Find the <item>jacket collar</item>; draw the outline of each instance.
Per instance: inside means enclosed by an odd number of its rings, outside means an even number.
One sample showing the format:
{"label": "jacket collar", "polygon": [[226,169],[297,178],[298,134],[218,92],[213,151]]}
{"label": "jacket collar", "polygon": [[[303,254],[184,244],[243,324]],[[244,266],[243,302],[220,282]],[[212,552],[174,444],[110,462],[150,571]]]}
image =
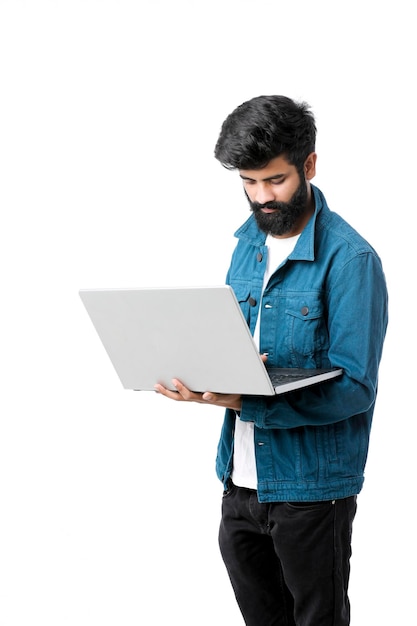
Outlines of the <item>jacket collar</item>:
{"label": "jacket collar", "polygon": [[[289,259],[313,261],[315,257],[314,256],[315,228],[317,216],[322,210],[327,211],[328,209],[324,196],[320,190],[315,186],[311,184],[315,202],[315,211],[311,218],[303,230],[293,251],[289,256]],[[266,234],[258,228],[254,215],[252,214],[236,232],[234,236],[255,246],[264,246],[266,238]]]}

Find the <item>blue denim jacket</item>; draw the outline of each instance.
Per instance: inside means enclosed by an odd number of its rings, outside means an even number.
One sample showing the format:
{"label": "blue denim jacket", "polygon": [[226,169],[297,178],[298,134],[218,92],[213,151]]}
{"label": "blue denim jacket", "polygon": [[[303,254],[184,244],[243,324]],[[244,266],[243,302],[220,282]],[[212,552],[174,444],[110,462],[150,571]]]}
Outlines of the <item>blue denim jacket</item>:
{"label": "blue denim jacket", "polygon": [[[315,386],[274,397],[243,396],[240,419],[254,422],[255,449],[258,480],[258,497],[260,501],[306,501],[342,498],[359,493],[362,487],[377,389],[378,371],[387,324],[387,290],[380,259],[373,248],[348,224],[334,212],[330,211],[320,190],[312,185],[315,201],[315,212],[301,234],[293,252],[275,271],[262,294],[263,278],[266,260],[265,234],[259,230],[253,214],[235,234],[239,240],[233,254],[226,281],[234,290],[253,334],[258,313],[261,317],[260,336],[260,352],[268,354],[268,365],[282,367],[302,367],[315,368],[337,366],[345,369],[342,377]],[[236,413],[227,409],[218,449],[216,466],[218,478],[226,485],[231,472],[233,456],[233,438]]]}

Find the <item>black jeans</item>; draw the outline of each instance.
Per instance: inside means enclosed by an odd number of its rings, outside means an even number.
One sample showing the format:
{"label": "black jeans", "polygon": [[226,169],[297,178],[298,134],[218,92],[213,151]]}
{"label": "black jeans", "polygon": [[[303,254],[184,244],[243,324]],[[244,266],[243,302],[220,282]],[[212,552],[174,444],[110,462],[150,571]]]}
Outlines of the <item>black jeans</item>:
{"label": "black jeans", "polygon": [[313,502],[286,502],[258,503],[256,490],[237,487],[231,483],[230,488],[223,497],[219,542],[222,555],[241,611],[247,626],[347,626],[350,622],[350,608],[348,596],[348,586],[350,567],[352,523],[356,512],[356,496],[333,501]]}

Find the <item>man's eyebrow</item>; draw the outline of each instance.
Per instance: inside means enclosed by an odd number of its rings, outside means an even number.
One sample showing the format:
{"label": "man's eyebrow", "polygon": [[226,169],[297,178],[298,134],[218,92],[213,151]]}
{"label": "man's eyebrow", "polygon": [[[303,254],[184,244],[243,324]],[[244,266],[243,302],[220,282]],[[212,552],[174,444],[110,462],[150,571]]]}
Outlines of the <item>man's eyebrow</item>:
{"label": "man's eyebrow", "polygon": [[[276,174],[263,179],[262,178],[262,182],[266,182],[267,181],[281,179],[285,177],[285,174],[281,173],[280,174]],[[245,176],[241,173],[239,173],[239,174],[242,179],[243,180],[254,181],[256,180],[246,176]]]}

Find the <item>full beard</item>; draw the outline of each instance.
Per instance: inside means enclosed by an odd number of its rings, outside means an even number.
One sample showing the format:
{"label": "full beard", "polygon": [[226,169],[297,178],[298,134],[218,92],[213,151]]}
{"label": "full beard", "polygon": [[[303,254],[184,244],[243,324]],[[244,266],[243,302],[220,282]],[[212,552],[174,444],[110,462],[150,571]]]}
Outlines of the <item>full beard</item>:
{"label": "full beard", "polygon": [[[259,229],[268,234],[279,236],[291,233],[297,223],[307,210],[307,200],[308,196],[307,185],[305,179],[301,178],[300,183],[289,202],[277,202],[273,201],[262,204],[256,202],[252,202],[247,195],[251,210],[253,211]],[[275,213],[264,213],[261,208],[274,209]]]}

